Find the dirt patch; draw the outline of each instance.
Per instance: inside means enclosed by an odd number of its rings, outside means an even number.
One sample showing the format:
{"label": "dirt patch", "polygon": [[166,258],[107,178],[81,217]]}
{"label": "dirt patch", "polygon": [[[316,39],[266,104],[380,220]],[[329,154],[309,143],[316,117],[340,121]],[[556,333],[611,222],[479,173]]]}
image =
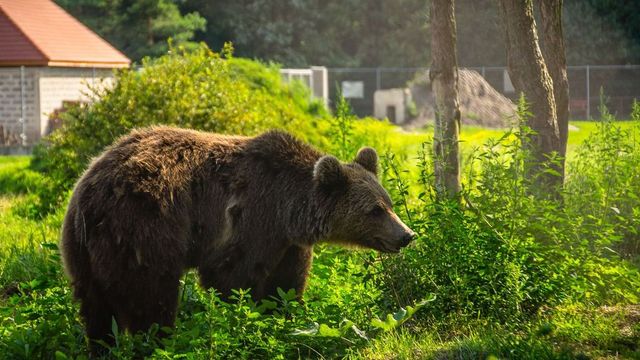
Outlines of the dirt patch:
{"label": "dirt patch", "polygon": [[[514,103],[495,89],[476,71],[464,69],[459,69],[458,92],[462,124],[496,128],[509,127],[513,121],[516,108]],[[403,127],[410,129],[420,128],[433,123],[434,115],[434,100],[431,88],[428,72],[419,73],[408,85],[415,105],[416,113]]]}
{"label": "dirt patch", "polygon": [[622,316],[622,320],[619,324],[620,335],[627,337],[639,337],[638,339],[640,342],[640,332],[636,334],[636,332],[640,331],[640,305],[628,305],[626,306],[604,306],[601,308],[604,315],[615,315],[617,314]]}

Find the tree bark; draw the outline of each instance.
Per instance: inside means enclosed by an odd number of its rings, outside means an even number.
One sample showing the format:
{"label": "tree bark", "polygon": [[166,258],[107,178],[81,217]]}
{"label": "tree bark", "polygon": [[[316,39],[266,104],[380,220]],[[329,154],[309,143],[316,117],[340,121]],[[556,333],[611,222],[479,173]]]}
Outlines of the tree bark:
{"label": "tree bark", "polygon": [[433,145],[434,149],[434,167],[436,191],[440,199],[456,199],[460,190],[460,182],[459,147],[460,115],[458,103],[458,75],[456,49],[456,28],[454,10],[454,0],[432,0],[431,10],[432,62],[430,69],[430,79],[435,101],[435,120]]}
{"label": "tree bark", "polygon": [[542,38],[541,48],[543,56],[553,82],[553,91],[556,105],[557,121],[559,130],[560,144],[559,154],[563,157],[562,163],[563,173],[564,176],[564,158],[566,155],[566,150],[568,137],[569,105],[569,87],[567,73],[567,67],[564,38],[562,24],[562,0],[537,0],[540,11],[541,18]]}
{"label": "tree bark", "polygon": [[535,186],[538,194],[556,195],[563,181],[563,177],[544,170],[551,168],[562,174],[562,170],[555,164],[549,162],[549,158],[554,152],[561,154],[561,145],[552,81],[543,58],[538,41],[531,0],[500,0],[502,15],[504,21],[506,37],[508,71],[517,93],[524,93],[531,106],[533,115],[528,119],[527,124],[534,132],[527,139],[525,145],[531,152],[533,163],[527,169],[527,176]]}

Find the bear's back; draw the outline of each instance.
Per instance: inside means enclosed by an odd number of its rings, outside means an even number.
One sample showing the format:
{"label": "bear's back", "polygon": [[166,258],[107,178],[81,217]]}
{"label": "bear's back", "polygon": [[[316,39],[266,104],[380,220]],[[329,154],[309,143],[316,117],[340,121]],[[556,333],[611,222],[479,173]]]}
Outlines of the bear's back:
{"label": "bear's back", "polygon": [[93,162],[80,182],[111,188],[116,192],[131,192],[148,195],[160,202],[180,192],[187,190],[190,183],[207,166],[222,166],[231,161],[234,156],[250,138],[238,136],[228,136],[163,126],[135,130],[118,140]]}

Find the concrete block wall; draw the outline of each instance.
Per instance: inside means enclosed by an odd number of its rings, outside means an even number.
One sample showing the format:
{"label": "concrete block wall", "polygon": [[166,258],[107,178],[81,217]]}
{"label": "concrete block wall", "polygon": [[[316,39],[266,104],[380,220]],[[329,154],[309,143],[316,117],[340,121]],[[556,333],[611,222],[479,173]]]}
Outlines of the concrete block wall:
{"label": "concrete block wall", "polygon": [[[88,101],[89,87],[99,87],[111,86],[113,81],[113,73],[111,69],[73,68],[32,67],[24,67],[24,88],[26,129],[27,143],[31,145],[37,142],[42,136],[47,134],[50,114],[54,111],[61,108],[64,101]],[[22,133],[22,125],[19,121],[21,114],[21,67],[8,67],[0,69],[0,125],[8,132],[18,135]]]}
{"label": "concrete block wall", "polygon": [[45,135],[49,132],[49,118],[51,113],[62,107],[64,101],[81,101],[85,102],[91,100],[92,94],[91,89],[99,89],[105,86],[111,86],[113,79],[112,70],[106,69],[60,68],[42,68],[39,75],[40,102],[39,100],[40,109],[39,124],[41,137]]}
{"label": "concrete block wall", "polygon": [[[15,136],[19,136],[22,132],[22,124],[20,120],[22,114],[21,83],[21,69],[18,67],[0,68],[0,123],[5,133],[1,137],[8,135],[16,142]],[[39,70],[35,68],[24,67],[24,94],[26,130],[27,142],[31,139],[39,138],[40,132],[39,123],[35,120],[39,118],[39,98],[38,83],[37,79]]]}

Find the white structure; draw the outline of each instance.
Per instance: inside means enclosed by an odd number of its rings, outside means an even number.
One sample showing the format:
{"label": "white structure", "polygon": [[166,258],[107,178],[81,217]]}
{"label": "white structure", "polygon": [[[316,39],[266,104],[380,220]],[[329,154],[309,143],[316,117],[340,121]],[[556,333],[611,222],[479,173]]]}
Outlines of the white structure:
{"label": "white structure", "polygon": [[408,111],[407,107],[412,101],[411,93],[409,89],[405,88],[396,88],[392,89],[378,90],[374,92],[374,117],[381,119],[389,119],[392,123],[399,124],[403,124],[408,118]]}
{"label": "white structure", "polygon": [[280,72],[283,78],[286,82],[299,81],[308,86],[313,97],[322,100],[327,108],[329,104],[328,72],[327,67],[318,66],[313,66],[308,69],[295,69],[289,68],[281,69]]}

